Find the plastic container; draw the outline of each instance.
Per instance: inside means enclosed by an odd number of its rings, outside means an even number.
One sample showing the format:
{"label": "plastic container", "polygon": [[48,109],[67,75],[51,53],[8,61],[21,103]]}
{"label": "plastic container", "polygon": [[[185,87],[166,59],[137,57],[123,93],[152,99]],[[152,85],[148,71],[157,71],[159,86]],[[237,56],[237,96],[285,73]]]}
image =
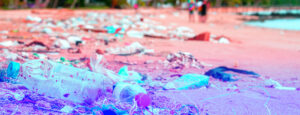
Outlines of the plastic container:
{"label": "plastic container", "polygon": [[96,73],[81,69],[69,66],[54,62],[46,60],[33,60],[22,64],[15,62],[11,62],[8,66],[6,72],[2,72],[3,75],[6,75],[10,82],[23,84],[26,87],[34,92],[51,97],[59,98],[72,101],[81,103],[86,102],[90,102],[95,100],[101,95],[105,95],[106,89],[111,88],[113,84],[111,80],[107,77],[100,73]]}
{"label": "plastic container", "polygon": [[136,95],[137,95],[141,93],[147,94],[146,90],[140,86],[138,85],[128,84],[130,83],[119,82],[121,83],[117,83],[114,89],[114,90],[113,94],[115,98],[122,102],[127,102],[132,103]]}

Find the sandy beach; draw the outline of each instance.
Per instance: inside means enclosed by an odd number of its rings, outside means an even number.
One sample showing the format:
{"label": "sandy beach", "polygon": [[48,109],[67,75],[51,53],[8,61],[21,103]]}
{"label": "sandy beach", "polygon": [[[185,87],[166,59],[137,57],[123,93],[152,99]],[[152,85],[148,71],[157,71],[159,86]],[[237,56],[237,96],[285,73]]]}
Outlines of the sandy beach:
{"label": "sandy beach", "polygon": [[[138,42],[148,49],[153,49],[158,56],[138,55],[126,57],[104,54],[105,59],[104,66],[116,72],[125,64],[120,62],[128,62],[133,64],[127,65],[129,69],[139,72],[148,76],[153,79],[159,77],[166,78],[165,82],[172,80],[171,75],[193,73],[201,74],[210,69],[220,66],[224,66],[253,71],[261,75],[258,79],[247,76],[239,75],[240,80],[233,82],[224,82],[210,77],[210,86],[197,89],[180,91],[176,90],[168,90],[150,91],[154,99],[152,107],[167,108],[159,114],[173,114],[182,109],[176,106],[188,104],[192,107],[196,107],[199,115],[232,115],[239,114],[270,115],[277,114],[294,115],[300,113],[299,91],[300,85],[300,31],[273,29],[249,26],[244,24],[243,18],[254,18],[249,16],[243,16],[230,12],[223,12],[213,9],[209,12],[207,23],[191,22],[188,21],[188,12],[183,10],[169,9],[140,9],[139,13],[144,20],[149,20],[154,21],[157,25],[161,25],[173,29],[179,27],[186,27],[192,29],[196,35],[205,32],[209,32],[213,35],[220,36],[225,36],[230,39],[230,44],[215,43],[204,41],[196,41],[172,39],[162,39],[146,37],[142,38],[133,38],[126,35],[115,42],[104,45],[104,42],[94,39],[94,38],[100,35],[92,32],[78,31],[75,29],[63,30],[59,28],[52,30],[58,32],[73,33],[77,35],[87,35],[84,45],[79,48],[82,53],[70,53],[66,50],[56,49],[60,54],[46,54],[49,58],[54,60],[63,57],[69,60],[89,57],[99,49],[104,51],[108,48],[125,46],[134,42]],[[0,31],[8,30],[10,36],[34,37],[32,38],[51,46],[55,40],[50,37],[46,34],[40,35],[40,33],[28,32],[28,27],[24,21],[28,15],[40,17],[44,19],[51,18],[55,20],[63,19],[67,19],[73,16],[83,16],[90,12],[114,14],[121,14],[130,17],[135,17],[134,10],[64,10],[60,10],[28,10],[0,10]],[[175,53],[180,51],[190,53],[199,61],[205,64],[204,68],[199,69],[193,68],[185,68],[181,70],[173,70],[165,67],[163,63],[168,53]],[[272,79],[287,87],[294,87],[298,89],[294,91],[265,87],[264,82],[268,79]],[[27,43],[33,39],[19,39]],[[1,39],[0,42],[10,40],[8,39]],[[7,49],[17,49],[19,48],[11,47]],[[156,32],[167,33],[163,30]],[[19,32],[10,32],[17,29]],[[0,110],[6,110],[3,106]],[[48,113],[55,112],[45,110]],[[25,114],[31,111],[24,111]],[[76,47],[73,43],[71,47]],[[32,108],[29,106],[22,108]],[[38,112],[43,110],[34,110]]]}

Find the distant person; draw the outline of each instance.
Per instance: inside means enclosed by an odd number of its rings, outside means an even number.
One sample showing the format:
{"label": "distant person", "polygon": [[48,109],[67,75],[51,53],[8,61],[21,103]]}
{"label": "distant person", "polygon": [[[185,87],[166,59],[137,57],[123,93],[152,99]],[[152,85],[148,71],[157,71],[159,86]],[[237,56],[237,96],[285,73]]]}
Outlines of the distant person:
{"label": "distant person", "polygon": [[134,5],[135,12],[137,15],[139,6],[137,3],[135,4]]}
{"label": "distant person", "polygon": [[195,6],[195,0],[188,0],[189,16],[189,20],[190,22],[194,22],[195,20],[194,14]]}
{"label": "distant person", "polygon": [[198,14],[198,18],[199,22],[203,22],[201,21],[202,17],[201,13],[202,11],[202,7],[203,3],[202,0],[197,0],[197,5],[196,3]]}
{"label": "distant person", "polygon": [[203,0],[202,5],[199,10],[199,7],[198,7],[199,21],[205,23],[207,20],[207,12],[210,5],[209,4],[208,0]]}

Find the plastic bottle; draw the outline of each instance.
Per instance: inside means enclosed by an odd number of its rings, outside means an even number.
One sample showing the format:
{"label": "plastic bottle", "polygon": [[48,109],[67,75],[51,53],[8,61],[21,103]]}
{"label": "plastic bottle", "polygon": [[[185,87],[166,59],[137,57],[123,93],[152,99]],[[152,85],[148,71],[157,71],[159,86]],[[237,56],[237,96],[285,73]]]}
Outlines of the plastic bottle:
{"label": "plastic bottle", "polygon": [[2,74],[7,76],[4,78],[8,78],[10,82],[23,84],[26,87],[34,92],[51,97],[59,98],[72,101],[81,103],[95,101],[100,95],[104,95],[107,89],[112,88],[113,84],[112,80],[108,77],[107,77],[100,73],[96,73],[81,69],[65,65],[51,61],[45,60],[33,60],[22,64],[15,62],[11,62],[8,66],[6,71]]}
{"label": "plastic bottle", "polygon": [[118,84],[117,82],[115,89],[114,87],[114,91],[113,94],[115,98],[122,102],[127,102],[132,103],[136,95],[139,95],[137,94],[142,93],[147,94],[146,90],[143,88],[141,86],[128,83],[123,82],[119,82]]}

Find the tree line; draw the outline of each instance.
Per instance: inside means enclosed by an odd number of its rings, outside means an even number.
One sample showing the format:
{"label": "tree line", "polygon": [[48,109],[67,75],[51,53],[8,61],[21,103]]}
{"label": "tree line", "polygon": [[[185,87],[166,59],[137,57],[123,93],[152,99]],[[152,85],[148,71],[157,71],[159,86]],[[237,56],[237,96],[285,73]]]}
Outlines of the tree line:
{"label": "tree line", "polygon": [[[47,8],[68,7],[72,8],[79,7],[83,7],[96,3],[102,3],[101,5],[107,6],[109,7],[120,8],[123,6],[129,6],[128,0],[5,0],[0,0],[0,6],[4,7],[13,8]],[[231,7],[236,6],[234,7],[241,6],[261,6],[265,7],[276,6],[300,6],[300,0],[209,0],[212,6],[217,7],[224,7],[229,6]],[[171,4],[175,6],[179,6],[183,3],[189,1],[187,0],[129,0],[130,1],[136,1],[139,5],[144,6],[155,6],[158,4]]]}

